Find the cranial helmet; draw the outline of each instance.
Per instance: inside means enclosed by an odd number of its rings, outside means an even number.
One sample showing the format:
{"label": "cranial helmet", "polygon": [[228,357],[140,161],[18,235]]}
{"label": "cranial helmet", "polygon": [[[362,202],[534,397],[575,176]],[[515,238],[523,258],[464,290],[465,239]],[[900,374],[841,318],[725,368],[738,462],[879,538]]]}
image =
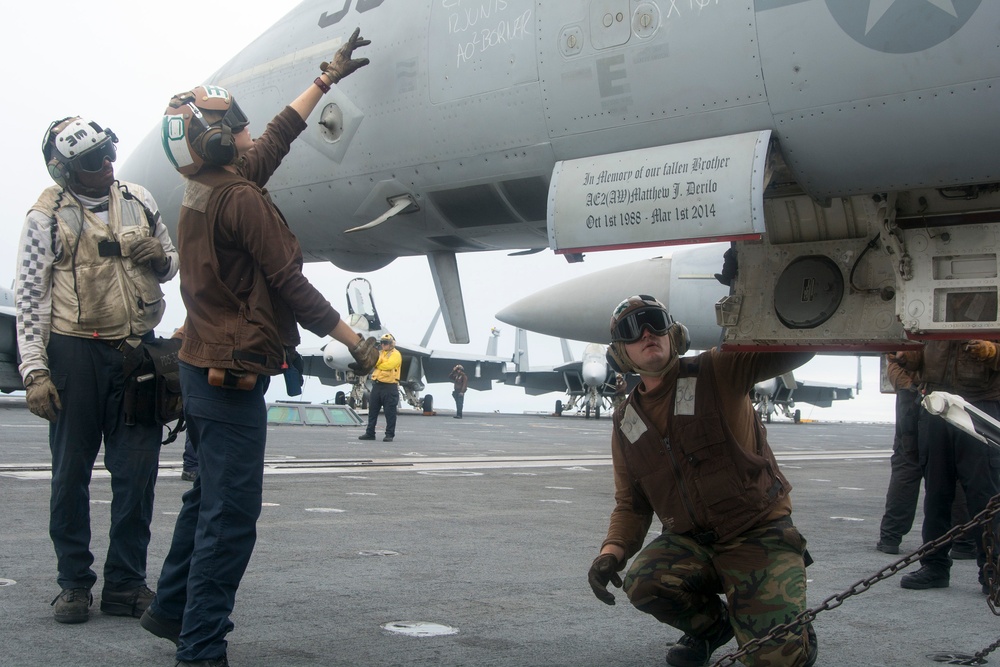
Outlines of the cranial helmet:
{"label": "cranial helmet", "polygon": [[384,333],[380,338],[380,342],[390,342],[394,344],[395,340],[394,336],[390,333]]}
{"label": "cranial helmet", "polygon": [[[622,301],[613,311],[610,322],[610,330],[612,342],[608,349],[608,357],[623,372],[635,371],[636,367],[626,353],[625,345],[639,340],[646,328],[657,336],[669,335],[675,358],[686,353],[690,345],[690,338],[687,328],[673,320],[662,303],[650,295],[634,295]],[[666,367],[671,368],[672,363]]]}
{"label": "cranial helmet", "polygon": [[460,364],[459,364],[454,367],[453,371],[464,371],[464,367]]}
{"label": "cranial helmet", "polygon": [[103,169],[105,159],[115,162],[117,137],[111,129],[105,129],[96,123],[79,117],[69,117],[51,122],[43,138],[42,150],[48,172],[52,178],[59,186],[65,187],[76,171],[98,172]]}
{"label": "cranial helmet", "polygon": [[[197,86],[192,90],[174,95],[164,113],[161,129],[161,139],[166,155],[173,165],[181,174],[190,175],[197,173],[204,164],[223,166],[233,163],[239,155],[233,137],[249,124],[248,119],[229,92],[221,86]],[[214,120],[206,117],[207,112]]]}

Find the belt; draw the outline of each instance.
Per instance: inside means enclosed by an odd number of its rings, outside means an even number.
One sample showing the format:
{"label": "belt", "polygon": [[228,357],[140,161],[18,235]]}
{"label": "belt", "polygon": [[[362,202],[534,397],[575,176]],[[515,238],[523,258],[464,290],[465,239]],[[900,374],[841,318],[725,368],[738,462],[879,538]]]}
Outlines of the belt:
{"label": "belt", "polygon": [[715,543],[718,539],[718,534],[713,530],[695,533],[693,530],[683,534],[687,537],[691,538],[699,544],[705,546]]}
{"label": "belt", "polygon": [[127,349],[136,349],[142,342],[142,338],[137,336],[132,336],[124,338],[116,339],[97,338],[91,339],[108,346],[118,351],[124,351]]}

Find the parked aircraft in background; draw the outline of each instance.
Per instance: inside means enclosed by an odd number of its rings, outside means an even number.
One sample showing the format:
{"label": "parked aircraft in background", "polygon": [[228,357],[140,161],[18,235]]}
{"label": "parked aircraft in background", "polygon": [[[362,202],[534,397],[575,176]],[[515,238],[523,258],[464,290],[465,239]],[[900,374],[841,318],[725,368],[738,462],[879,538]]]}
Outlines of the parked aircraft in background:
{"label": "parked aircraft in background", "polygon": [[[592,343],[585,347],[580,360],[574,360],[566,340],[561,340],[564,362],[557,366],[532,367],[529,362],[527,338],[527,331],[517,328],[515,350],[513,358],[513,371],[507,372],[501,382],[509,386],[522,387],[527,395],[540,395],[551,392],[566,393],[567,401],[557,400],[555,406],[555,414],[560,415],[565,411],[576,409],[583,412],[586,418],[599,418],[601,413],[611,408],[616,389],[616,374],[608,365],[605,345]],[[638,376],[626,376],[627,389],[631,390],[638,382]]]}
{"label": "parked aircraft in background", "polygon": [[855,386],[821,383],[805,380],[797,380],[792,372],[755,385],[753,391],[752,400],[758,413],[764,421],[770,422],[773,415],[779,413],[797,423],[801,421],[801,410],[795,406],[799,403],[809,404],[819,407],[831,407],[834,401],[853,399],[855,390],[861,391],[861,360],[858,356],[857,382]]}
{"label": "parked aircraft in background", "polygon": [[[436,313],[420,344],[412,345],[397,340],[395,345],[402,355],[402,364],[399,384],[404,400],[414,407],[429,413],[433,408],[433,399],[431,395],[420,396],[427,383],[448,382],[448,376],[457,363],[465,366],[470,390],[491,390],[493,380],[502,379],[507,368],[506,360],[495,356],[496,340],[500,331],[493,328],[487,348],[488,354],[478,355],[455,352],[439,352],[426,347],[440,313]],[[301,349],[305,375],[319,378],[322,384],[333,386],[348,383],[352,385],[350,392],[337,393],[337,402],[366,408],[371,379],[370,375],[358,376],[348,367],[354,360],[345,347],[335,342],[314,350]],[[392,331],[383,325],[374,303],[370,282],[363,278],[354,278],[347,285],[348,322],[352,328],[366,337],[373,336],[377,339]]]}
{"label": "parked aircraft in background", "polygon": [[[739,267],[716,314],[730,346],[897,349],[910,337],[1000,334],[997,303],[1000,189],[995,142],[989,141],[1000,101],[1000,60],[995,55],[1000,2],[904,0],[837,2],[818,0],[729,0],[725,3],[616,0],[425,2],[344,1],[306,0],[207,79],[230,89],[258,128],[303,89],[357,25],[372,42],[363,53],[372,63],[327,94],[268,187],[311,261],[329,261],[349,271],[374,271],[399,256],[426,255],[451,341],[469,342],[455,253],[498,249],[553,250],[576,262],[588,250],[733,240]],[[162,153],[157,128],[118,172],[151,188],[169,226],[175,224],[184,186]]]}
{"label": "parked aircraft in background", "polygon": [[18,369],[19,360],[16,341],[14,293],[11,289],[0,287],[0,392],[7,393],[24,389]]}

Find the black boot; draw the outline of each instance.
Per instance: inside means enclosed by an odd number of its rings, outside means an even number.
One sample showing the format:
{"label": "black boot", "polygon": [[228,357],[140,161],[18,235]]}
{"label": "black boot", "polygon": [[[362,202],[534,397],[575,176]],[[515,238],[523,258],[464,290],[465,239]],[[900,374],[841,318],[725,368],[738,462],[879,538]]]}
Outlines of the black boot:
{"label": "black boot", "polygon": [[709,659],[716,649],[729,642],[735,634],[729,622],[727,610],[724,606],[722,615],[704,637],[696,637],[685,634],[667,651],[666,662],[673,667],[701,667],[708,664]]}
{"label": "black boot", "polygon": [[922,566],[916,572],[903,576],[900,581],[900,587],[907,589],[920,590],[934,588],[948,588],[950,581],[950,575],[949,570],[927,566]]}

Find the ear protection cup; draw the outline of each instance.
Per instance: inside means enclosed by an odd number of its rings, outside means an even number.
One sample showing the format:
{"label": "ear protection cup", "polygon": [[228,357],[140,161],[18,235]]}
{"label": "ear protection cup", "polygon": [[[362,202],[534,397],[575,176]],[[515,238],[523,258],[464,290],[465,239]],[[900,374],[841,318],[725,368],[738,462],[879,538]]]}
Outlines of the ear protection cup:
{"label": "ear protection cup", "polygon": [[617,373],[631,373],[634,369],[627,359],[622,359],[619,355],[616,344],[613,343],[607,347],[606,356],[606,360],[610,368]]}
{"label": "ear protection cup", "polygon": [[669,336],[677,356],[683,356],[690,348],[690,334],[686,326],[680,323],[675,321],[668,329],[667,335]]}
{"label": "ear protection cup", "polygon": [[196,147],[205,161],[215,165],[222,166],[233,163],[237,157],[237,151],[230,127],[223,125],[212,125],[198,138]]}
{"label": "ear protection cup", "polygon": [[57,159],[53,158],[47,162],[47,170],[50,176],[56,184],[64,188],[66,187],[70,177],[68,166]]}

